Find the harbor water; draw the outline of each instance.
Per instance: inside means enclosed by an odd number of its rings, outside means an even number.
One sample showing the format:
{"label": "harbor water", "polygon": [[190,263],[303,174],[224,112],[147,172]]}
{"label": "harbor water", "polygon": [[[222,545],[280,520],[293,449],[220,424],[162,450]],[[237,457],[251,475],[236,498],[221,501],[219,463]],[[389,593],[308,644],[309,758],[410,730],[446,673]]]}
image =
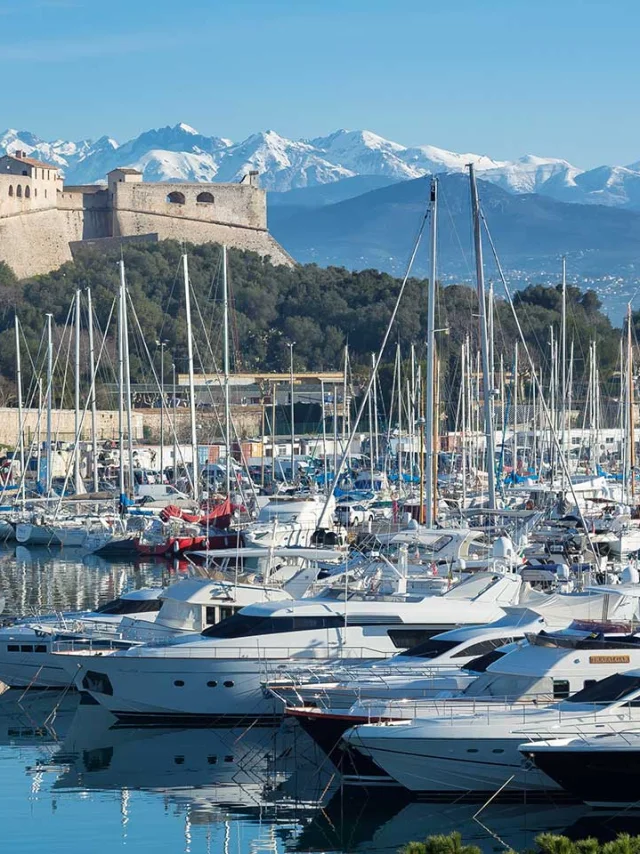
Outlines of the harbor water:
{"label": "harbor water", "polygon": [[[530,848],[536,835],[544,831],[610,839],[620,830],[640,834],[640,814],[629,810],[600,813],[580,804],[545,801],[541,803],[424,803],[398,792],[362,791],[343,787],[334,767],[293,721],[274,727],[174,729],[116,727],[113,718],[99,706],[81,704],[76,692],[24,690],[6,690],[0,697],[0,798],[3,805],[2,850],[54,854],[132,851],[256,854],[267,852],[395,852],[406,842],[456,830],[485,852]],[[4,615],[93,608],[127,589],[165,585],[189,569],[188,563],[112,563],[94,558],[81,559],[68,553],[5,546],[0,553],[0,592],[4,597]]]}

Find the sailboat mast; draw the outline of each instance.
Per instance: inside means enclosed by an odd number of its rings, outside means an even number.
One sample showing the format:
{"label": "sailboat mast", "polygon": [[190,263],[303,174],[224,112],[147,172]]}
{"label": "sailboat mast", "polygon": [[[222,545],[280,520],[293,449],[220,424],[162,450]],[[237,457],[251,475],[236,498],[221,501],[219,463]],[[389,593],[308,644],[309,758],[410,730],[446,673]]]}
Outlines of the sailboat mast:
{"label": "sailboat mast", "polygon": [[229,312],[227,266],[227,246],[222,245],[222,274],[223,296],[224,334],[224,391],[225,413],[225,451],[226,455],[225,462],[225,479],[226,495],[230,496],[231,474],[231,428],[230,405],[230,391],[229,387],[230,381],[229,354]]}
{"label": "sailboat mast", "polygon": [[631,482],[631,494],[632,500],[635,496],[635,448],[634,425],[634,395],[633,372],[632,331],[632,319],[631,302],[628,306],[627,354],[628,370],[628,411],[629,459],[629,474]]}
{"label": "sailboat mast", "polygon": [[53,353],[52,330],[52,313],[47,314],[47,417],[46,428],[47,432],[46,439],[46,478],[45,489],[47,496],[50,493],[52,480],[52,392],[53,370]]}
{"label": "sailboat mast", "polygon": [[124,295],[123,283],[124,275],[122,265],[118,304],[118,421],[119,467],[119,488],[121,505],[124,506],[126,493],[125,492],[124,461],[124,344],[123,340],[124,336],[123,309]]}
{"label": "sailboat mast", "polygon": [[425,523],[427,527],[433,527],[434,521],[434,496],[433,492],[434,450],[433,440],[434,434],[434,378],[435,356],[435,312],[437,248],[436,244],[437,232],[437,213],[438,181],[435,177],[431,182],[430,237],[430,269],[428,285],[427,338],[425,397],[425,422],[424,433],[426,438],[425,455]]}
{"label": "sailboat mast", "polygon": [[396,361],[397,377],[396,381],[397,393],[398,417],[398,436],[397,457],[398,479],[398,491],[401,495],[402,481],[402,396],[401,369],[401,355],[400,344],[397,344]]}
{"label": "sailboat mast", "polygon": [[480,209],[473,163],[469,165],[472,204],[478,304],[479,309],[483,386],[484,422],[486,441],[489,509],[495,509],[496,505],[495,480],[495,439],[493,429],[492,404],[491,400],[489,352],[482,246]]}
{"label": "sailboat mast", "polygon": [[461,346],[461,448],[462,456],[461,461],[462,483],[462,508],[466,510],[467,455],[466,442],[467,406],[467,398],[466,355],[466,344],[464,340]]}
{"label": "sailboat mast", "polygon": [[190,284],[188,266],[188,259],[186,253],[182,255],[185,293],[185,305],[187,328],[188,374],[190,405],[190,413],[193,481],[193,496],[195,501],[199,501],[199,466],[197,436],[195,392],[192,329],[190,294]]}
{"label": "sailboat mast", "polygon": [[[567,466],[569,461],[569,449],[567,445],[567,414],[566,410],[567,394],[567,363],[566,340],[566,256],[562,257],[562,304],[561,327],[561,373],[562,393],[561,416],[562,421],[561,426],[561,445],[564,458]],[[564,487],[565,471],[565,464],[562,467],[562,479]]]}
{"label": "sailboat mast", "polygon": [[75,376],[74,399],[75,406],[74,421],[75,440],[74,441],[74,473],[76,486],[80,480],[80,370],[80,344],[81,302],[81,291],[77,288],[76,293],[75,318]]}
{"label": "sailboat mast", "polygon": [[22,380],[19,323],[18,317],[16,313],[15,320],[16,365],[16,376],[18,403],[18,436],[19,450],[21,491],[23,499],[25,490],[25,464],[24,441],[23,414]]}
{"label": "sailboat mast", "polygon": [[133,432],[130,363],[128,332],[128,317],[127,296],[124,261],[120,260],[120,269],[122,301],[121,305],[122,317],[123,370],[124,374],[124,383],[126,414],[127,442],[127,450],[129,473],[129,487],[130,497],[133,498],[135,494],[134,461],[133,456]]}
{"label": "sailboat mast", "polygon": [[97,412],[96,397],[95,352],[92,302],[91,290],[88,287],[87,292],[88,326],[90,370],[91,382],[90,392],[91,396],[91,424],[92,446],[92,462],[93,490],[97,493],[99,486],[98,470],[97,437]]}

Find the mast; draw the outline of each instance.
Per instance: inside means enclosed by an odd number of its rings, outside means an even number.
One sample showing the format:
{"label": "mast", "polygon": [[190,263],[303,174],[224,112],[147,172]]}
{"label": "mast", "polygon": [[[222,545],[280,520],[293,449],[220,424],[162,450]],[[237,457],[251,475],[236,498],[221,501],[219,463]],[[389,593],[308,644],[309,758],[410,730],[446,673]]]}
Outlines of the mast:
{"label": "mast", "polygon": [[512,462],[514,471],[517,471],[518,449],[517,451],[518,431],[518,416],[517,412],[518,400],[518,373],[519,369],[518,362],[518,343],[516,340],[514,351],[514,366],[513,389],[513,428],[514,432],[513,445],[513,458]]}
{"label": "mast", "polygon": [[629,446],[629,457],[630,469],[629,474],[631,481],[631,498],[634,499],[635,495],[635,448],[634,425],[634,395],[633,372],[632,331],[632,318],[631,303],[629,303],[628,308],[627,350],[628,374],[628,424]]}
{"label": "mast", "polygon": [[178,463],[177,444],[177,418],[176,414],[177,410],[176,367],[175,362],[172,362],[172,372],[173,416],[173,484],[176,485],[178,469],[177,468]]}
{"label": "mast", "polygon": [[294,376],[293,353],[293,348],[296,342],[292,342],[288,344],[290,351],[290,403],[291,451],[290,455],[291,477],[291,483],[295,483],[295,454],[294,450],[295,442],[295,419],[294,396]]}
{"label": "mast", "polygon": [[479,310],[483,384],[484,422],[486,441],[489,509],[495,509],[496,505],[495,480],[495,439],[493,429],[492,407],[490,381],[489,348],[487,329],[487,317],[485,293],[481,230],[481,218],[477,188],[473,164],[469,164],[472,204],[478,302]]}
{"label": "mast", "polygon": [[[373,394],[373,414],[374,434],[373,432],[375,448],[375,467],[377,470],[379,463],[379,450],[378,427],[378,396],[377,391],[378,379],[377,375],[374,379],[372,390]],[[372,353],[372,365],[375,369],[375,353]]]}
{"label": "mast", "polygon": [[25,464],[24,441],[23,415],[22,379],[20,346],[19,323],[18,317],[16,313],[15,318],[16,367],[16,376],[18,403],[18,437],[19,449],[20,471],[20,478],[22,498],[24,499],[25,495]]}
{"label": "mast", "polygon": [[45,490],[48,497],[51,489],[52,477],[51,465],[52,467],[52,391],[53,369],[53,353],[52,330],[52,313],[47,315],[47,407],[46,438],[46,477]]}
{"label": "mast", "polygon": [[465,341],[463,341],[461,347],[461,440],[462,458],[461,462],[462,476],[462,508],[466,509],[466,486],[467,476],[466,453],[466,431],[467,409],[467,393],[466,386],[467,382],[466,375],[466,348]]}
{"label": "mast", "polygon": [[398,491],[400,495],[402,483],[402,397],[401,370],[401,354],[400,345],[398,342],[396,353],[396,361],[397,377],[396,381],[398,408],[398,434],[397,457],[398,479]]}
{"label": "mast", "polygon": [[124,465],[124,344],[123,339],[124,335],[123,312],[123,290],[122,283],[124,276],[122,266],[121,269],[121,281],[119,289],[118,308],[118,428],[119,450],[119,490],[121,507],[124,508],[126,495],[125,488]]}
{"label": "mast", "polygon": [[134,463],[133,456],[133,438],[132,415],[131,385],[128,329],[128,317],[127,296],[124,261],[120,260],[120,270],[122,301],[121,305],[122,317],[123,368],[124,372],[124,384],[126,411],[127,443],[127,450],[129,470],[129,487],[130,497],[133,498],[135,494]]}
{"label": "mast", "polygon": [[327,448],[326,418],[325,405],[325,401],[324,380],[320,379],[321,389],[322,413],[323,452],[324,487],[325,493],[328,493],[328,471]]}
{"label": "mast", "polygon": [[227,246],[222,245],[222,269],[224,332],[224,391],[225,413],[225,441],[226,445],[225,476],[226,495],[230,496],[231,471],[230,467],[231,447],[230,391],[229,386],[230,381],[229,358],[229,312],[227,266]]}
{"label": "mast", "polygon": [[437,234],[437,202],[438,180],[434,177],[431,184],[430,241],[430,269],[428,285],[427,342],[426,366],[425,401],[425,424],[424,433],[426,438],[425,457],[425,504],[426,508],[425,525],[429,528],[433,527],[434,521],[433,509],[434,505],[433,487],[434,451],[433,443],[434,427],[434,377],[435,355],[435,315],[437,246],[436,242]]}
{"label": "mast", "polygon": [[95,353],[93,321],[92,300],[91,290],[88,287],[87,292],[88,326],[90,370],[91,380],[90,392],[91,398],[91,425],[92,447],[92,465],[93,487],[94,492],[98,491],[99,484],[98,471],[97,434],[97,416],[95,362]]}
{"label": "mast", "polygon": [[[343,447],[342,454],[346,453],[346,441],[348,437],[347,426],[347,396],[348,376],[347,372],[348,368],[348,345],[345,345],[344,354],[343,394],[342,405],[343,403],[342,424],[342,441]],[[323,405],[323,416],[324,414],[324,403]]]}
{"label": "mast", "polygon": [[[276,404],[276,385],[274,381],[271,385],[271,410],[272,414],[271,421],[271,449],[272,453],[271,468],[271,483],[272,491],[275,487],[275,475],[276,471],[275,454]],[[323,415],[324,413],[324,400],[323,402]]]}
{"label": "mast", "polygon": [[193,496],[195,501],[199,501],[199,465],[197,435],[195,390],[194,381],[194,371],[192,329],[189,274],[188,267],[188,259],[186,253],[182,255],[185,293],[185,306],[187,327],[188,373],[190,404],[190,415],[193,480]]}
{"label": "mast", "polygon": [[[566,413],[567,391],[567,370],[566,361],[567,357],[566,346],[566,257],[562,256],[562,303],[561,326],[561,385],[562,389],[561,422],[561,445],[564,458],[567,465],[569,461],[569,450],[567,446]],[[562,483],[564,488],[565,472],[565,464],[562,467]]]}
{"label": "mast", "polygon": [[74,429],[75,433],[74,450],[74,469],[76,492],[78,492],[78,487],[81,483],[80,466],[80,355],[80,339],[81,307],[81,291],[77,288],[76,293],[75,318],[75,375],[74,398],[75,409],[74,416]]}
{"label": "mast", "polygon": [[[369,466],[370,470],[371,488],[373,488],[374,466],[373,460],[374,458],[373,430],[372,429],[373,414],[372,413],[372,388],[369,393],[367,402],[368,408],[369,430],[369,452],[370,462]],[[372,369],[375,370],[375,355]]]}

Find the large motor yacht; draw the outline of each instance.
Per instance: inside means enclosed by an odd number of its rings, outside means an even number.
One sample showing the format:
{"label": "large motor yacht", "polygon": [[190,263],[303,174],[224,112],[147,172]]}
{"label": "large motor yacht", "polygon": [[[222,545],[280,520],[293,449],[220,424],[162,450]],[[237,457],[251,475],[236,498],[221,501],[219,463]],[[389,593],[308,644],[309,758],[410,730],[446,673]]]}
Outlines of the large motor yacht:
{"label": "large motor yacht", "polygon": [[328,591],[320,598],[250,605],[225,621],[202,632],[162,644],[145,645],[95,658],[78,659],[77,687],[89,693],[122,720],[129,722],[152,722],[166,720],[177,723],[280,717],[285,705],[271,693],[263,691],[262,682],[295,665],[304,670],[311,665],[385,659],[442,631],[466,624],[490,623],[505,615],[505,607],[518,603],[523,582],[515,575],[479,572],[440,597],[368,597],[346,594],[343,589]]}

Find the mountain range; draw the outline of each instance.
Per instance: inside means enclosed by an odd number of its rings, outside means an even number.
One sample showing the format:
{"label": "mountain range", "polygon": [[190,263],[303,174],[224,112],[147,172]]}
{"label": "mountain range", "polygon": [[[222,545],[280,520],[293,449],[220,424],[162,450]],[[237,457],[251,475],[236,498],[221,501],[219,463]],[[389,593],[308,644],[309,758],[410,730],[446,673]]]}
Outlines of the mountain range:
{"label": "mountain range", "polygon": [[[21,150],[59,166],[70,184],[103,182],[108,171],[118,166],[136,167],[142,170],[146,181],[238,181],[249,169],[258,169],[263,188],[280,193],[302,188],[320,187],[357,178],[366,178],[389,184],[438,173],[460,173],[472,162],[481,178],[514,195],[535,193],[560,201],[640,210],[640,161],[624,166],[602,166],[585,171],[562,159],[527,155],[512,161],[497,160],[485,155],[454,152],[428,145],[406,146],[365,130],[338,130],[328,136],[296,140],[288,139],[273,131],[255,133],[238,143],[223,137],[203,135],[187,124],[181,123],[174,126],[149,130],[121,144],[109,136],[77,141],[44,141],[30,131],[7,130],[0,135],[0,153]],[[366,189],[376,188],[370,181]]]}
{"label": "mountain range", "polygon": [[[560,257],[565,254],[571,275],[595,279],[616,276],[629,280],[637,279],[640,256],[640,212],[614,209],[596,205],[568,204],[537,194],[516,195],[484,180],[478,180],[482,207],[502,264],[511,274],[520,273],[525,278],[532,274],[548,274],[557,279]],[[361,269],[370,266],[400,275],[404,272],[420,223],[428,204],[430,181],[415,179],[371,190],[348,198],[314,206],[296,203],[295,196],[312,190],[282,193],[283,201],[292,196],[294,204],[270,205],[270,231],[299,261]],[[473,258],[468,178],[460,173],[439,176],[440,225],[438,233],[439,269],[443,274],[465,279],[473,277]],[[424,247],[417,257],[414,273],[427,274],[428,252]],[[496,275],[496,268],[488,246],[485,250],[485,262],[489,275]]]}

